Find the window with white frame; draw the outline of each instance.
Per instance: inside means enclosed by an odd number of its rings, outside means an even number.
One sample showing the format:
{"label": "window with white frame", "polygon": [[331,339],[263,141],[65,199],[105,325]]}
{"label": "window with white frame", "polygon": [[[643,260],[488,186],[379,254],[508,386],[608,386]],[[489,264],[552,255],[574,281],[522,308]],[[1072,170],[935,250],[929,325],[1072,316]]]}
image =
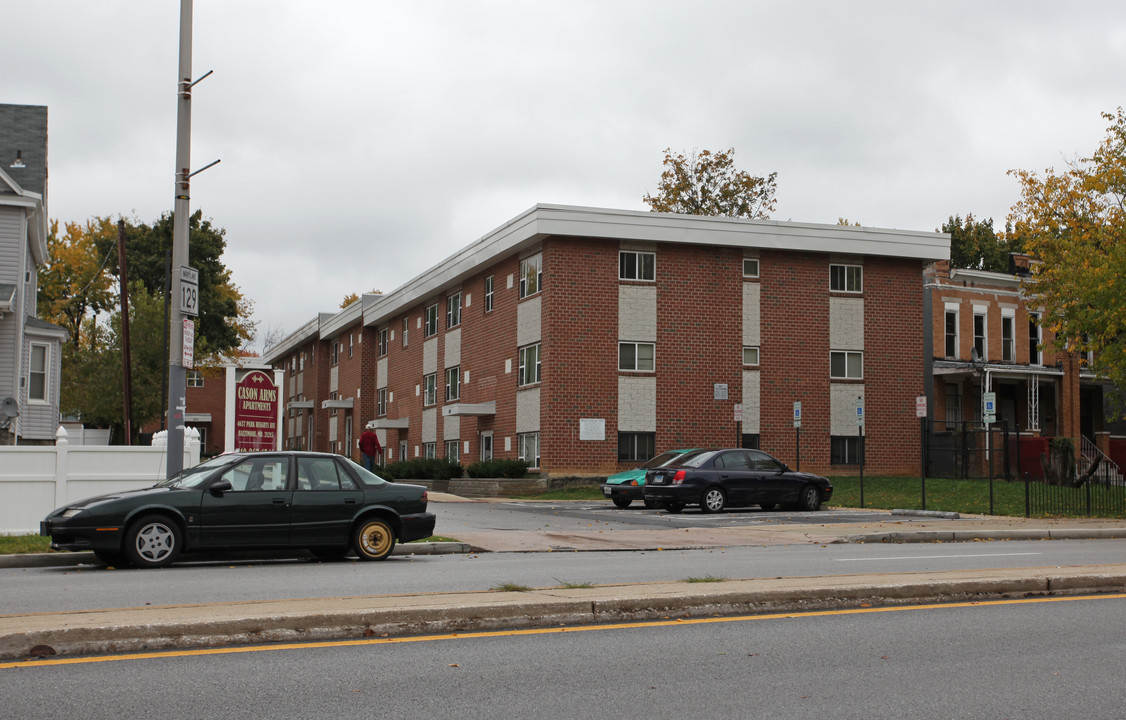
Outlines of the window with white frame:
{"label": "window with white frame", "polygon": [[[339,395],[337,391],[331,391],[329,394],[329,400],[335,400],[339,399]],[[336,416],[340,410],[336,407],[332,407],[330,413],[331,416]]]}
{"label": "window with white frame", "polygon": [[410,317],[406,317],[402,319],[401,338],[401,343],[403,348],[408,347],[408,335]]}
{"label": "window with white frame", "polygon": [[655,432],[618,432],[618,458],[619,462],[645,461],[656,456]]}
{"label": "window with white frame", "polygon": [[49,401],[48,382],[50,366],[50,348],[47,344],[30,343],[30,361],[28,383],[28,397],[29,401],[45,402]]}
{"label": "window with white frame", "polygon": [[348,354],[349,358],[353,357],[354,347],[354,333],[349,333]]}
{"label": "window with white frame", "polygon": [[947,307],[945,311],[944,338],[944,356],[949,359],[957,359],[959,356],[959,346],[958,342],[959,338],[958,330],[959,326],[959,310],[955,307]]}
{"label": "window with white frame", "polygon": [[863,267],[859,265],[830,264],[830,291],[837,292],[861,293],[863,289]]}
{"label": "window with white frame", "polygon": [[377,390],[377,416],[384,417],[387,413],[387,402],[388,388],[381,388]]}
{"label": "window with white frame", "polygon": [[425,312],[424,337],[430,338],[438,333],[438,303],[426,307]]}
{"label": "window with white frame", "polygon": [[973,346],[977,351],[980,360],[984,361],[988,358],[987,347],[987,317],[984,310],[980,310],[975,309],[973,320]]}
{"label": "window with white frame", "polygon": [[830,376],[834,379],[863,379],[863,353],[859,351],[830,351]]}
{"label": "window with white frame", "polygon": [[484,312],[488,313],[492,311],[494,306],[494,276],[489,276],[485,278],[484,285],[484,295],[485,301]]}
{"label": "window with white frame", "polygon": [[1001,325],[1002,361],[1006,363],[1015,363],[1015,315],[1010,311],[1003,311]]}
{"label": "window with white frame", "polygon": [[422,447],[423,458],[428,459],[436,459],[436,442],[425,442]]}
{"label": "window with white frame", "polygon": [[445,440],[445,458],[452,462],[458,462],[459,458],[459,448],[460,440]]}
{"label": "window with white frame", "polygon": [[619,342],[619,371],[635,371],[652,372],[655,368],[655,344],[638,342]]}
{"label": "window with white frame", "polygon": [[1042,365],[1041,336],[1041,330],[1039,322],[1040,318],[1039,313],[1029,313],[1028,337],[1029,343],[1029,363],[1032,365]]}
{"label": "window with white frame", "polygon": [[518,443],[518,459],[523,460],[528,463],[529,467],[536,468],[540,466],[540,453],[539,432],[523,433],[517,435]]}
{"label": "window with white frame", "polygon": [[378,356],[385,356],[388,352],[388,346],[389,328],[383,328],[379,331],[377,347]]}
{"label": "window with white frame", "polygon": [[619,280],[632,280],[655,281],[655,253],[651,252],[629,251],[619,251]]}
{"label": "window with white frame", "polygon": [[743,346],[743,366],[759,366],[759,347],[755,346]]}
{"label": "window with white frame", "polygon": [[186,386],[192,388],[200,388],[204,387],[204,378],[202,372],[198,370],[188,370],[186,377]]}
{"label": "window with white frame", "polygon": [[519,297],[524,298],[537,293],[542,289],[542,255],[538,253],[520,261]]}
{"label": "window with white frame", "polygon": [[423,381],[423,402],[425,406],[435,405],[437,401],[437,373],[433,373],[424,376]]}
{"label": "window with white frame", "polygon": [[459,325],[461,321],[462,299],[461,292],[450,295],[447,299],[446,328],[450,328]]}
{"label": "window with white frame", "polygon": [[446,378],[445,401],[455,401],[460,399],[460,367],[446,369]]}
{"label": "window with white frame", "polygon": [[742,273],[744,278],[759,278],[759,258],[743,258],[743,271]]}
{"label": "window with white frame", "polygon": [[337,365],[339,361],[340,349],[341,346],[339,342],[334,339],[330,344],[330,365]]}
{"label": "window with white frame", "polygon": [[518,356],[518,367],[517,378],[518,386],[530,385],[540,382],[541,378],[540,344],[536,343],[519,349]]}

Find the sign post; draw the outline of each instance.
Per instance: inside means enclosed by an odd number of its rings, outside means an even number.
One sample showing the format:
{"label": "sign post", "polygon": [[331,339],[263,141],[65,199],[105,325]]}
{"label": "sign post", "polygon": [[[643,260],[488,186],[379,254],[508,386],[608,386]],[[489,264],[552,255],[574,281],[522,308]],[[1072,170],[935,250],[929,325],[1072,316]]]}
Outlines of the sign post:
{"label": "sign post", "polygon": [[742,403],[735,403],[733,407],[733,417],[736,428],[736,447],[743,447],[741,428],[742,414]]}
{"label": "sign post", "polygon": [[802,421],[801,415],[802,409],[800,400],[793,403],[793,425],[796,433],[795,442],[796,470],[800,473],[800,433]]}
{"label": "sign post", "polygon": [[859,480],[860,482],[860,507],[864,508],[864,405],[864,401],[863,396],[858,396],[856,406],[856,418],[858,429]]}
{"label": "sign post", "polygon": [[921,468],[921,494],[922,504],[921,509],[926,511],[926,492],[925,488],[926,468],[926,429],[927,407],[927,398],[924,394],[916,397],[916,415],[920,420],[920,446]]}

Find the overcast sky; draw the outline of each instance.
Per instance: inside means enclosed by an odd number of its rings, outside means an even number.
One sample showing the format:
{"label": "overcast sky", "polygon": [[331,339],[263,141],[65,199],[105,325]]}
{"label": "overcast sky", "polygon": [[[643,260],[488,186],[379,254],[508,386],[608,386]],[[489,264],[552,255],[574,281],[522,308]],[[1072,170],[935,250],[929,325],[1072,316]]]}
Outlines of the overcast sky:
{"label": "overcast sky", "polygon": [[[735,148],[736,166],[755,174],[778,173],[776,220],[833,223],[841,216],[868,226],[931,231],[953,213],[992,217],[1000,228],[1019,190],[1007,169],[1044,169],[1095,149],[1108,124],[1099,114],[1126,103],[1126,2],[935,2],[586,1],[195,0],[193,77],[215,70],[193,93],[192,168],[223,161],[192,179],[191,205],[226,230],[226,261],[235,282],[255,304],[260,337],[273,328],[287,334],[320,312],[336,311],[345,293],[393,289],[538,202],[646,210],[641,196],[656,189],[665,147],[678,151]],[[0,102],[49,106],[49,214],[64,223],[109,214],[151,222],[173,206],[180,0],[11,0],[4,3]]]}

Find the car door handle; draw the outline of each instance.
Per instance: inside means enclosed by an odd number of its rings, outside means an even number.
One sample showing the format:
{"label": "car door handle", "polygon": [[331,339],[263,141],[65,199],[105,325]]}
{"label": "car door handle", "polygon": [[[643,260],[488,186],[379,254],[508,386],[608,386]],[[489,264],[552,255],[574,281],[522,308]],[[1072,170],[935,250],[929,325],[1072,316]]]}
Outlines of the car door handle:
{"label": "car door handle", "polygon": [[287,502],[285,498],[273,498],[272,502],[274,503],[272,504],[279,504],[283,505]]}
{"label": "car door handle", "polygon": [[358,501],[354,498],[350,497],[349,498],[345,498],[344,503],[347,504],[356,504],[357,502]]}

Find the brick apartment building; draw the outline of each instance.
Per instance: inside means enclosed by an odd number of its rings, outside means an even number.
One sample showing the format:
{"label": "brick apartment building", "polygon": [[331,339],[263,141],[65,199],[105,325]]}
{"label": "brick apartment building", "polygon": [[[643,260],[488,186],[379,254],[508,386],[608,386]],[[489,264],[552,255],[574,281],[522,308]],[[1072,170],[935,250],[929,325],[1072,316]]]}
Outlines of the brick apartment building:
{"label": "brick apartment building", "polygon": [[1121,466],[1126,462],[1126,441],[1113,437],[1106,423],[1105,395],[1109,385],[1088,370],[1089,359],[1076,354],[1055,352],[1051,347],[1052,333],[1037,323],[1044,310],[1027,300],[1023,286],[1030,273],[1029,257],[1015,253],[1008,273],[950,268],[948,261],[937,262],[926,271],[925,289],[931,312],[929,395],[937,431],[954,431],[959,422],[982,422],[982,392],[995,392],[997,424],[1020,431],[1022,437],[1069,437],[1088,462],[1094,458],[1093,446]]}
{"label": "brick apartment building", "polygon": [[537,205],[388,294],[366,296],[336,314],[322,314],[264,352],[263,361],[285,371],[285,447],[333,451],[357,457],[356,438],[366,422],[375,421],[388,460],[451,456],[466,464],[492,457],[521,457],[549,476],[602,475],[633,465],[666,448],[741,444],[760,447],[793,464],[798,456],[793,403],[801,402],[801,469],[845,474],[856,468],[860,443],[857,405],[863,405],[866,463],[869,472],[914,473],[920,464],[915,398],[925,391],[924,295],[919,286],[925,264],[950,257],[946,234],[542,205]]}

